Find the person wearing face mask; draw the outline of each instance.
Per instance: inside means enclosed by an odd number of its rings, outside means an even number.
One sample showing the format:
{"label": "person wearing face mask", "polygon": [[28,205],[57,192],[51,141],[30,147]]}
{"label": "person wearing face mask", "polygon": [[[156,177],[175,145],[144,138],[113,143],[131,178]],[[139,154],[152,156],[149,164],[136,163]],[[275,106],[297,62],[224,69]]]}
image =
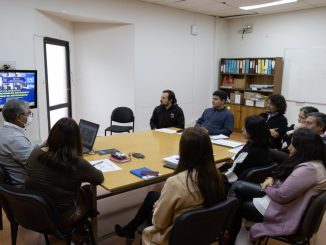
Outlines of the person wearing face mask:
{"label": "person wearing face mask", "polygon": [[296,123],[290,127],[287,129],[289,129],[284,136],[283,139],[282,149],[281,150],[287,153],[289,153],[288,146],[290,145],[293,135],[294,131],[299,128],[305,127],[305,122],[309,113],[318,112],[320,111],[316,108],[311,106],[306,106],[304,107],[303,107],[299,110],[298,119]]}
{"label": "person wearing face mask", "polygon": [[20,188],[24,187],[26,172],[25,163],[35,146],[27,137],[25,134],[25,128],[31,124],[33,115],[29,109],[29,105],[24,101],[17,99],[12,99],[7,101],[2,110],[2,114],[4,119],[4,125],[0,129],[0,167],[6,178],[6,182]]}

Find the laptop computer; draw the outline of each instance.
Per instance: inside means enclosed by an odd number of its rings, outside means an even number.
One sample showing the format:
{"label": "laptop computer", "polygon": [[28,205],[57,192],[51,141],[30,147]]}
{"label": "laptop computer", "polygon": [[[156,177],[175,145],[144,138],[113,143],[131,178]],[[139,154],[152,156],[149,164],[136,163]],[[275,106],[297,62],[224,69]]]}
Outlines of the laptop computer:
{"label": "laptop computer", "polygon": [[83,150],[83,154],[86,154],[92,151],[93,150],[93,146],[96,138],[99,127],[99,124],[98,124],[81,119],[80,118],[79,126],[81,134]]}

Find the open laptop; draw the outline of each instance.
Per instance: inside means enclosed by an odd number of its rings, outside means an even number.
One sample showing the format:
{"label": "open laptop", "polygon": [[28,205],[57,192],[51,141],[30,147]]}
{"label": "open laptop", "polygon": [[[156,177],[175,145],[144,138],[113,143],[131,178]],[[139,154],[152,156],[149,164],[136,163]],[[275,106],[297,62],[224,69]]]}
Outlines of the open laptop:
{"label": "open laptop", "polygon": [[94,123],[81,119],[80,118],[79,126],[81,134],[82,139],[83,153],[84,154],[86,154],[92,151],[93,150],[93,146],[96,138],[99,127],[99,124]]}

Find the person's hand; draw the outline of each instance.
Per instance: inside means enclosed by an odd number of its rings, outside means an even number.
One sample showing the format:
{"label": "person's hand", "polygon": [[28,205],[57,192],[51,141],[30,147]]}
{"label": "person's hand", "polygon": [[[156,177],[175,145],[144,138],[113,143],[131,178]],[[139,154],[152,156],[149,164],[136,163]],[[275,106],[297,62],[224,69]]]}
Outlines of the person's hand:
{"label": "person's hand", "polygon": [[275,130],[277,130],[277,128],[273,128],[275,129],[270,129],[271,136],[274,138],[278,138],[279,137],[279,133]]}
{"label": "person's hand", "polygon": [[273,185],[274,181],[272,177],[267,177],[269,178],[266,178],[264,182],[260,184],[262,192],[263,191],[265,191],[267,187],[269,187]]}

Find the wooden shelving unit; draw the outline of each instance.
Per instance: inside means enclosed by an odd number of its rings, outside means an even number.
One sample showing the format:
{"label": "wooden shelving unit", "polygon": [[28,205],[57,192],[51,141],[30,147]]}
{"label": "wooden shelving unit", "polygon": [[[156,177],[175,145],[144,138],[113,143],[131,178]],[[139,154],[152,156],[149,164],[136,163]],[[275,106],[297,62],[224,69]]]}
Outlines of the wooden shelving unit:
{"label": "wooden shelving unit", "polygon": [[[283,57],[261,57],[259,58],[222,58],[220,62],[219,81],[219,89],[227,92],[230,99],[229,103],[226,105],[229,110],[233,112],[235,119],[234,127],[236,131],[240,131],[244,124],[244,120],[248,115],[259,114],[266,110],[264,101],[269,95],[281,93],[283,68]],[[257,101],[257,98],[261,98],[262,99]]]}

